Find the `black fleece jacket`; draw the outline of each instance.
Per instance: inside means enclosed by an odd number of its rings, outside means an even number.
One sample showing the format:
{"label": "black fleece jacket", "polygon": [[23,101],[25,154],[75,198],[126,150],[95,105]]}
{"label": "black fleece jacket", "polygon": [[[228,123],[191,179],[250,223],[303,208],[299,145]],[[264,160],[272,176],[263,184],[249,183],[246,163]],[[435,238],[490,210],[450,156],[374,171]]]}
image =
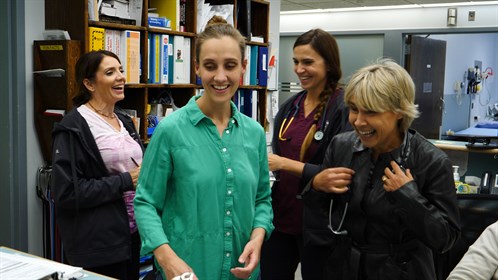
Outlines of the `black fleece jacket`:
{"label": "black fleece jacket", "polygon": [[[65,255],[71,265],[86,267],[92,267],[110,264],[131,258],[131,240],[126,207],[122,196],[125,191],[134,190],[131,175],[127,172],[114,175],[109,175],[88,124],[75,108],[65,116],[61,122],[56,124],[52,133],[53,139],[53,146],[52,179],[51,183],[56,215],[56,219],[60,232]],[[117,109],[116,114],[132,137],[144,149],[131,118]]]}

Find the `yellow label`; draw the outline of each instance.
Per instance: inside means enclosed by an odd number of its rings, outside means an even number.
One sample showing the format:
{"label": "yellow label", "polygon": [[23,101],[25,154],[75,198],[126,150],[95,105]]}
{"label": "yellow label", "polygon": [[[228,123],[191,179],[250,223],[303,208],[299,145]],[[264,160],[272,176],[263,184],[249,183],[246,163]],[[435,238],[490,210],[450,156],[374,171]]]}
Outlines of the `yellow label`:
{"label": "yellow label", "polygon": [[40,50],[45,51],[61,51],[63,50],[63,46],[61,45],[41,45],[40,48]]}

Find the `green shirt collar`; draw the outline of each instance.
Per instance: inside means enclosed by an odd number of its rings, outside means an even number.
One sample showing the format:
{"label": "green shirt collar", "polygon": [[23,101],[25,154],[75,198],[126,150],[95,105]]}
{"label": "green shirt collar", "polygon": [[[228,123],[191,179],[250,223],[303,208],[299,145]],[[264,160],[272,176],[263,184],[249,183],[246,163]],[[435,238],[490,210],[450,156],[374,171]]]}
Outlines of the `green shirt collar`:
{"label": "green shirt collar", "polygon": [[[200,98],[202,96],[193,96],[189,101],[186,106],[187,115],[188,115],[191,122],[195,127],[202,119],[207,118],[207,117],[200,109],[196,102],[196,100]],[[232,113],[232,118],[230,119],[236,121],[233,123],[237,126],[239,126],[241,115],[240,111],[237,108],[233,102],[231,100],[230,104]]]}

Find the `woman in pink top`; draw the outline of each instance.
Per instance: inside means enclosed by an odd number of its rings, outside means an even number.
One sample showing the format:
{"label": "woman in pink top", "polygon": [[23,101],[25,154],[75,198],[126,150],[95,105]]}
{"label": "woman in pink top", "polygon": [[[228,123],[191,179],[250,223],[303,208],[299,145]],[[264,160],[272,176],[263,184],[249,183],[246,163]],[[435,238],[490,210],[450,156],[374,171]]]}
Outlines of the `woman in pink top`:
{"label": "woman in pink top", "polygon": [[76,75],[80,90],[73,100],[74,109],[67,113],[61,122],[55,125],[53,133],[53,165],[52,182],[57,222],[59,227],[66,259],[71,265],[80,266],[88,270],[119,279],[139,279],[139,260],[140,240],[135,220],[132,204],[143,154],[143,147],[132,119],[114,104],[123,99],[126,81],[119,58],[113,52],[103,51],[93,51],[83,55],[76,65]]}

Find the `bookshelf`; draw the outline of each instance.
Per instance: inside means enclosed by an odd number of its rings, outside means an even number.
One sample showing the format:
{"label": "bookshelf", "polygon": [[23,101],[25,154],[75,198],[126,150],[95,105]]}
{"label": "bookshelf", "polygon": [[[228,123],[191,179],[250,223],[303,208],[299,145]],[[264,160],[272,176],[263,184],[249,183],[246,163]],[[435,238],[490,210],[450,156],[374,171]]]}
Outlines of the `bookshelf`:
{"label": "bookshelf", "polygon": [[[160,17],[162,12],[158,5],[171,5],[175,0],[128,0],[135,6],[141,6],[141,10],[134,20],[139,25],[134,25],[129,22],[110,22],[101,18],[88,19],[95,14],[93,7],[96,0],[45,0],[45,29],[59,29],[68,31],[73,41],[80,42],[80,54],[90,51],[92,45],[89,38],[89,28],[103,28],[104,30],[135,31],[140,33],[140,45],[139,49],[140,72],[138,83],[127,83],[125,87],[125,99],[116,105],[122,108],[136,110],[141,122],[139,132],[143,140],[147,143],[147,115],[151,102],[167,95],[172,97],[176,106],[180,107],[186,104],[201,86],[197,84],[194,65],[195,43],[197,34],[198,14],[197,0],[176,0],[180,4],[184,5],[180,18],[183,28],[176,28],[176,22],[171,22],[172,30],[156,27],[148,25],[149,8],[157,8],[157,10],[151,10],[150,13],[158,13]],[[186,80],[180,83],[170,82],[166,84],[153,81],[150,73],[156,66],[151,64],[151,58],[152,52],[150,38],[153,34],[168,35],[172,40],[181,36],[191,43],[186,51],[189,61],[186,67]],[[269,12],[270,2],[261,0],[205,0],[206,3],[214,6],[228,4],[233,5],[232,18],[234,25],[241,29],[243,24],[249,24],[252,36],[247,42],[248,46],[269,47]],[[256,91],[258,98],[258,121],[264,126],[266,122],[266,101],[267,87],[257,84],[240,85],[241,89]],[[250,8],[250,19],[239,20],[239,14],[244,11],[246,6]],[[70,100],[66,95],[65,110],[71,109]],[[68,67],[73,68],[76,60],[67,61]],[[258,39],[252,42],[251,38]],[[67,79],[72,79],[68,75]],[[70,93],[69,89],[66,93]]]}

